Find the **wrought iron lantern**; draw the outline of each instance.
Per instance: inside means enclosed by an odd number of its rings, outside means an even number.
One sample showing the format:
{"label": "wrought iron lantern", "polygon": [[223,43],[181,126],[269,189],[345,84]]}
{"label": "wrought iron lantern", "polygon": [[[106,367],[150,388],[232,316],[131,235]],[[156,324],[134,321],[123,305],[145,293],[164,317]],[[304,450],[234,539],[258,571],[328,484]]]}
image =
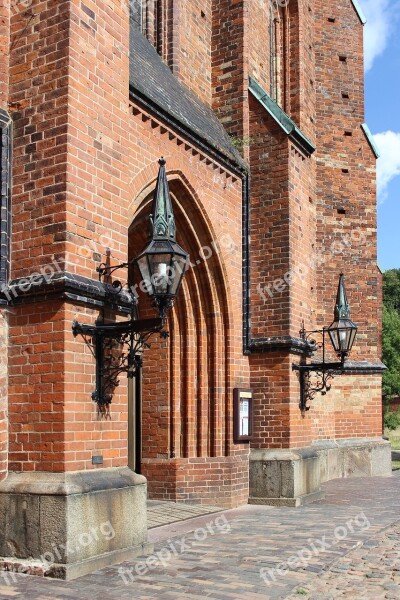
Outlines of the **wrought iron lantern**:
{"label": "wrought iron lantern", "polygon": [[[110,323],[105,322],[105,310],[94,325],[86,325],[74,320],[72,329],[74,336],[83,335],[90,346],[96,361],[96,388],[92,394],[92,399],[97,403],[99,412],[108,414],[114,390],[119,384],[119,374],[126,373],[128,378],[134,378],[142,364],[142,354],[144,349],[149,348],[149,338],[158,333],[163,338],[168,338],[168,332],[164,330],[167,311],[172,307],[189,264],[189,255],[176,243],[176,229],[172,205],[165,168],[166,161],[161,157],[158,176],[150,219],[151,224],[149,240],[144,250],[132,261],[113,266],[102,264],[97,269],[100,281],[104,277],[104,287],[108,304],[128,307],[130,320]],[[117,280],[110,283],[112,275],[119,269],[128,269],[137,266],[144,285],[139,287],[147,291],[159,313],[159,317],[151,319],[138,319],[137,295],[134,288]]]}
{"label": "wrought iron lantern", "polygon": [[[358,327],[350,320],[350,310],[344,283],[344,276],[341,272],[339,279],[334,315],[334,320],[331,325],[320,330],[306,331],[303,326],[300,332],[301,339],[307,343],[311,354],[318,349],[322,350],[322,362],[306,364],[293,364],[293,370],[299,371],[300,385],[300,402],[299,407],[302,413],[311,409],[307,402],[312,400],[319,391],[323,396],[331,390],[330,380],[336,375],[344,374],[346,358],[351,351],[355,340]],[[328,334],[334,350],[341,362],[326,362],[326,334]],[[316,374],[316,382],[312,383],[311,378],[311,373]],[[319,336],[319,341],[315,340],[315,335]]]}
{"label": "wrought iron lantern", "polygon": [[176,243],[176,230],[168,184],[165,174],[165,159],[159,159],[160,168],[152,211],[150,218],[153,229],[152,239],[136,259],[137,264],[149,296],[153,298],[160,312],[161,317],[164,318],[166,312],[172,305],[181,285],[188,263],[188,254]]}
{"label": "wrought iron lantern", "polygon": [[341,273],[339,283],[338,292],[335,309],[335,315],[333,323],[328,327],[328,333],[333,347],[335,351],[342,359],[344,361],[345,357],[351,352],[357,333],[357,327],[350,319],[350,310],[344,283],[344,277]]}

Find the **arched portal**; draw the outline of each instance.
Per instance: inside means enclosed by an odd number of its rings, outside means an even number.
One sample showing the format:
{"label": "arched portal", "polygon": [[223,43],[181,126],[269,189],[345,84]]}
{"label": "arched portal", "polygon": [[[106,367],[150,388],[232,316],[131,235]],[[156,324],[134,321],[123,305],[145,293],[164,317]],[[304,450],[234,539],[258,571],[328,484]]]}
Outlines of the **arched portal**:
{"label": "arched portal", "polygon": [[[204,457],[226,457],[230,454],[231,422],[231,387],[229,367],[229,321],[228,298],[218,242],[194,196],[180,178],[172,176],[169,181],[177,228],[177,241],[190,255],[191,266],[186,274],[181,290],[168,319],[169,340],[154,340],[144,356],[141,392],[141,472],[147,477],[150,497],[174,499],[193,499],[195,493],[188,483],[189,473],[197,459]],[[133,259],[146,244],[152,197],[152,192],[141,201],[129,231],[129,260]],[[145,295],[139,291],[140,317],[154,316],[154,311]]]}

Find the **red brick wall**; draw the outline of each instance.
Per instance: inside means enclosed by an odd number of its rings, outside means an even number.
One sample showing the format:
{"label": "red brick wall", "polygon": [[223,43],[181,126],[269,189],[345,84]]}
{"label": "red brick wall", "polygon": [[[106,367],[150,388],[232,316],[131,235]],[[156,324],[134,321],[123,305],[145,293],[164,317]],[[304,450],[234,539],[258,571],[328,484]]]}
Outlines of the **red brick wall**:
{"label": "red brick wall", "polygon": [[255,339],[288,334],[289,328],[289,301],[288,288],[284,285],[284,293],[276,292],[273,286],[274,281],[283,277],[290,269],[289,240],[289,187],[288,183],[289,167],[288,163],[289,141],[280,127],[257,101],[250,95],[250,124],[251,144],[250,148],[251,180],[251,291],[252,334]]}
{"label": "red brick wall", "polygon": [[56,2],[52,0],[42,3],[35,0],[29,10],[14,13],[12,20],[12,35],[15,42],[11,56],[10,83],[10,97],[14,121],[14,162],[12,264],[12,278],[23,277],[51,262],[55,256],[60,258],[65,250],[62,232],[65,228],[65,204],[67,145],[67,89],[68,59],[67,40],[69,33],[69,21],[68,2]]}
{"label": "red brick wall", "polygon": [[239,144],[244,144],[243,151],[244,156],[247,156],[249,135],[248,96],[248,69],[249,51],[248,28],[248,5],[244,3],[233,3],[228,0],[213,3],[212,49],[212,105],[214,109],[230,135],[237,139]]}
{"label": "red brick wall", "polygon": [[[298,338],[303,319],[308,330],[315,327],[315,229],[316,217],[315,160],[297,147],[261,104],[250,95],[251,232],[251,328],[253,341],[270,340],[273,346],[281,336]],[[300,361],[298,355],[273,350],[251,356],[251,385],[254,391],[256,416],[255,421],[256,436],[251,447],[285,448],[307,445],[313,440],[312,417],[306,422],[299,412],[299,383],[296,375],[292,373],[292,363]],[[285,18],[288,29],[285,55],[288,65],[283,69],[288,95],[282,94],[282,101],[298,123],[299,113],[296,108],[300,75],[297,67],[299,59],[298,36],[310,37],[310,23],[300,14],[300,33],[298,9],[294,4]],[[308,135],[314,140],[315,134],[309,114],[310,106],[302,107],[303,113],[308,113]],[[305,70],[313,69],[313,64],[304,66]]]}
{"label": "red brick wall", "polygon": [[65,311],[66,329],[64,333],[65,349],[64,427],[65,435],[65,470],[92,469],[92,455],[103,456],[103,467],[125,466],[127,462],[128,409],[127,400],[128,393],[126,376],[121,376],[120,385],[115,391],[110,411],[109,418],[99,416],[91,396],[95,386],[95,363],[90,349],[80,336],[73,338],[71,332],[72,320],[77,319],[82,323],[93,324],[98,316],[98,311],[71,306],[67,306]]}
{"label": "red brick wall", "polygon": [[[364,81],[362,48],[363,28],[353,7],[346,0],[339,0],[334,7],[323,2],[316,1],[316,52],[318,72],[321,80],[317,92],[318,145],[317,154],[317,189],[319,190],[317,212],[317,248],[323,259],[318,272],[317,293],[320,323],[329,323],[333,318],[333,308],[338,275],[341,270],[345,273],[352,318],[360,327],[351,359],[375,362],[380,359],[380,284],[376,261],[376,212],[375,157],[360,126],[364,121]],[[378,418],[372,423],[366,418],[363,426],[359,421],[359,410],[350,400],[342,406],[346,414],[336,414],[336,436],[345,437],[349,434],[371,436],[381,434],[381,426]],[[360,378],[335,379],[335,391],[340,389],[344,399],[350,395],[350,384],[358,387]],[[371,403],[365,411],[380,414],[381,408],[380,392],[372,391],[373,399],[365,397],[365,403]]]}
{"label": "red brick wall", "polygon": [[[252,33],[249,37],[249,73],[270,95],[271,85],[271,67],[275,72],[276,66],[271,55],[271,17],[273,23],[277,13],[274,9],[271,16],[271,8],[273,8],[273,3],[253,1],[249,5],[249,29]],[[273,26],[277,29],[277,24]]]}
{"label": "red brick wall", "polygon": [[187,459],[149,461],[145,459],[143,465],[148,481],[148,488],[150,497],[173,501],[184,502],[190,504],[205,504],[229,508],[237,507],[248,502],[248,451],[244,449],[229,457],[213,458],[202,457]]}
{"label": "red brick wall", "polygon": [[251,385],[254,396],[255,437],[251,444],[252,448],[285,448],[290,447],[290,390],[288,385],[291,369],[291,357],[285,352],[255,354],[251,356]]}
{"label": "red brick wall", "polygon": [[[162,350],[155,345],[145,354],[143,443],[154,490],[165,475],[165,467],[158,465],[159,459],[174,455],[185,459],[192,472],[191,460],[208,463],[208,473],[219,485],[207,497],[198,471],[199,499],[206,500],[220,491],[223,504],[227,495],[246,498],[248,445],[234,445],[232,438],[233,387],[249,385],[248,359],[242,356],[242,331],[241,178],[229,172],[165,126],[128,104],[128,20],[124,13],[100,1],[65,5],[53,2],[37,6],[38,14],[32,26],[25,31],[18,18],[13,25],[32,60],[21,66],[18,53],[13,57],[12,92],[20,104],[16,119],[15,227],[13,277],[28,274],[56,256],[69,272],[96,279],[94,253],[100,253],[103,261],[110,247],[112,264],[126,259],[129,226],[154,188],[158,159],[163,153],[177,206],[177,218],[183,232],[181,242],[193,252],[195,261],[208,246],[214,254],[189,273],[170,323],[172,334],[168,352],[164,341]],[[12,323],[12,363],[10,367],[10,391],[13,403],[11,453],[12,468],[20,470],[75,470],[92,468],[91,457],[102,453],[105,467],[127,464],[127,385],[123,377],[111,404],[111,419],[99,419],[90,395],[94,387],[95,363],[82,337],[72,338],[71,326],[73,319],[93,324],[99,312],[88,307],[49,303],[17,307]],[[196,499],[184,478],[177,491],[190,502]],[[32,70],[34,95],[19,80],[29,81],[28,71]],[[34,417],[26,410],[33,397]],[[233,465],[235,455],[241,457],[240,467]],[[224,469],[224,490],[218,469]],[[167,369],[174,356],[176,366]],[[229,245],[220,241],[229,235]],[[62,37],[69,36],[69,47]]]}
{"label": "red brick wall", "polygon": [[170,55],[169,62],[175,75],[179,77],[190,89],[206,103],[211,104],[211,48],[212,26],[212,0],[188,0],[184,2],[174,2],[173,31],[173,44]]}
{"label": "red brick wall", "polygon": [[[7,365],[8,355],[7,351],[8,341],[8,328],[7,311],[0,309],[0,480],[4,478],[7,472],[8,421],[8,414]],[[8,84],[9,64],[9,45],[10,41],[9,20],[9,6],[1,0],[0,5],[0,107],[4,110],[8,111],[8,100],[9,88]]]}
{"label": "red brick wall", "polygon": [[[317,122],[316,115],[316,90],[321,88],[322,83],[316,70],[316,62],[317,52],[315,42],[320,33],[316,28],[315,24],[317,19],[317,2],[306,3],[294,0],[295,2],[290,1],[289,8],[291,12],[290,23],[290,38],[291,50],[289,70],[290,74],[289,88],[290,92],[290,98],[287,105],[289,109],[288,113],[292,116],[304,134],[310,138],[312,142],[318,143],[318,133],[316,129]],[[298,52],[298,60],[295,59]],[[295,33],[298,27],[298,34]],[[350,5],[349,10],[353,9]]]}
{"label": "red brick wall", "polygon": [[360,375],[358,376],[348,376],[337,382],[333,390],[333,398],[335,413],[335,438],[341,438],[380,437],[382,434],[382,401],[381,376],[371,376]]}
{"label": "red brick wall", "polygon": [[[307,329],[329,325],[332,320],[338,276],[342,269],[349,274],[346,281],[353,318],[360,326],[359,337],[351,359],[376,362],[380,359],[379,322],[380,293],[376,265],[375,159],[360,127],[364,120],[363,99],[362,27],[352,5],[340,1],[333,7],[317,2],[314,7],[301,4],[299,10],[299,47],[294,29],[289,36],[289,96],[284,107],[317,146],[316,156],[306,159],[289,143],[277,125],[254,99],[250,99],[250,151],[252,182],[251,210],[252,330],[254,338],[281,335],[297,336],[303,319]],[[298,362],[299,357],[273,353],[251,357],[252,386],[255,390],[257,415],[255,447],[305,446],[316,439],[380,435],[380,398],[379,375],[335,377],[331,390],[326,396],[317,395],[308,413],[302,417],[298,409],[299,387],[297,375],[291,372],[291,362]],[[291,285],[278,284],[289,270],[297,273]],[[290,3],[289,29],[293,27],[297,9],[295,3]],[[251,45],[256,43],[260,32],[254,28]],[[339,54],[348,55],[347,63],[339,62]],[[342,207],[346,210],[345,216],[337,213]],[[336,17],[335,23],[330,23],[327,17]],[[344,136],[345,131],[352,131],[353,136]],[[350,98],[341,97],[345,91]]]}
{"label": "red brick wall", "polygon": [[[111,247],[114,261],[126,258],[128,221],[121,208],[127,204],[127,191],[130,174],[125,164],[126,130],[125,125],[128,118],[128,60],[129,28],[128,15],[119,2],[73,3],[50,0],[46,3],[34,1],[30,9],[32,16],[17,13],[13,18],[13,35],[18,36],[18,42],[13,50],[11,72],[11,94],[15,109],[14,213],[12,277],[25,276],[56,260],[60,268],[96,279],[94,249],[105,256],[107,246]],[[127,407],[123,384],[114,404],[114,421],[99,420],[90,396],[94,382],[94,360],[81,338],[73,339],[71,329],[72,320],[77,317],[84,322],[93,322],[99,313],[56,304],[32,305],[17,308],[11,323],[10,397],[13,408],[10,418],[13,436],[10,442],[12,468],[19,470],[74,470],[91,466],[91,455],[99,452],[104,454],[104,466],[126,464]],[[31,404],[34,408],[32,412],[26,412]]]}
{"label": "red brick wall", "polygon": [[[119,2],[88,1],[83,3],[76,1],[71,6],[69,68],[69,112],[68,129],[70,144],[67,170],[68,186],[66,207],[67,211],[66,264],[69,272],[96,279],[94,252],[98,253],[104,262],[109,247],[113,264],[126,260],[128,243],[128,219],[125,211],[129,200],[129,181],[132,175],[129,165],[128,135],[127,126],[129,119],[128,93],[129,77],[128,55],[129,51],[129,21],[124,5]],[[92,468],[91,455],[103,455],[104,467],[121,466],[127,464],[127,380],[122,378],[113,398],[111,418],[99,418],[90,396],[94,388],[94,360],[81,335],[73,340],[68,332],[75,314],[81,322],[93,324],[99,312],[89,310],[79,311],[71,305],[66,312],[66,342],[69,348],[66,354],[65,425],[68,451],[66,455],[68,470]],[[119,316],[107,313],[106,318],[118,320]],[[123,272],[116,275],[123,277]],[[89,245],[90,251],[84,249]]]}
{"label": "red brick wall", "polygon": [[[144,15],[142,31],[147,38],[155,47],[162,58],[169,66],[176,77],[186,84],[199,98],[208,104],[211,104],[211,48],[212,26],[212,4],[211,0],[200,2],[196,0],[147,0],[141,3],[146,6],[143,11]],[[123,0],[127,5],[129,0]]]}
{"label": "red brick wall", "polygon": [[[299,382],[291,366],[301,358],[284,350],[250,356],[242,356],[242,180],[162,122],[128,102],[129,20],[120,1],[34,1],[28,13],[14,14],[12,26],[16,42],[11,59],[11,96],[15,125],[13,261],[12,277],[25,276],[54,261],[71,273],[95,279],[96,253],[104,260],[109,247],[113,264],[137,252],[145,237],[138,234],[148,213],[160,155],[165,155],[182,245],[191,252],[194,268],[189,272],[169,322],[171,338],[146,350],[143,374],[143,469],[155,497],[233,505],[246,499],[248,444],[232,444],[232,393],[235,386],[255,389],[255,447],[300,447],[322,438],[380,435],[380,378],[360,375],[335,378],[331,393],[314,401],[311,411],[302,417],[299,410]],[[353,317],[361,329],[353,358],[377,361],[379,350],[379,284],[376,269],[375,159],[360,127],[363,120],[363,79],[360,24],[349,1],[339,0],[333,8],[318,0],[311,6],[291,1],[287,23],[287,64],[281,103],[318,148],[311,159],[290,140],[255,99],[247,95],[249,73],[267,86],[267,77],[260,67],[269,60],[261,43],[267,24],[262,17],[262,6],[228,2],[187,4],[174,28],[171,67],[202,99],[212,104],[228,132],[235,137],[251,167],[252,337],[297,336],[303,319],[307,328],[330,324],[339,272],[344,267]],[[127,384],[123,378],[111,405],[111,419],[99,419],[90,396],[94,386],[95,362],[82,337],[72,338],[72,319],[93,324],[99,313],[92,308],[50,300],[16,306],[10,324],[10,460],[12,469],[61,471],[92,468],[91,455],[103,454],[105,467],[127,464]],[[263,297],[258,290],[295,271],[294,281]],[[205,246],[212,250],[207,261],[200,255]],[[317,269],[312,263],[315,256],[324,258]],[[340,52],[349,56],[346,63],[339,61]],[[215,245],[228,235],[231,243]]]}
{"label": "red brick wall", "polygon": [[106,2],[99,0],[83,3],[77,1],[71,4],[69,75],[69,118],[68,123],[69,145],[67,211],[67,233],[65,245],[68,257],[67,268],[84,276],[96,278],[93,254],[81,250],[89,243],[105,257],[107,244],[112,252],[112,260],[121,262],[126,258],[128,221],[123,210],[129,200],[129,181],[133,177],[128,167],[128,135],[126,126],[129,119],[128,95],[129,79],[128,55],[129,51],[129,20],[123,5],[117,0]]}
{"label": "red brick wall", "polygon": [[8,384],[7,363],[8,355],[7,351],[8,337],[7,335],[8,331],[7,320],[5,312],[1,310],[0,315],[0,480],[4,478],[7,472],[8,434]]}
{"label": "red brick wall", "polygon": [[[306,135],[314,136],[315,98],[315,65],[313,48],[314,34],[314,17],[312,5],[294,0],[290,0],[285,7],[278,7],[276,3],[258,2],[250,3],[249,8],[248,28],[244,27],[248,37],[249,59],[248,72],[281,107],[289,115],[293,118]],[[271,17],[270,7],[273,6],[272,18],[273,24],[273,32],[270,27]]]}
{"label": "red brick wall", "polygon": [[309,330],[315,327],[316,291],[315,265],[316,260],[315,243],[315,224],[316,220],[315,205],[315,160],[313,156],[308,157],[291,143],[289,161],[289,177],[290,183],[289,187],[290,209],[289,219],[290,245],[289,244],[291,270],[294,275],[290,287],[290,334],[298,338],[303,320]]}
{"label": "red brick wall", "polygon": [[8,108],[8,98],[9,88],[8,84],[9,68],[9,53],[10,33],[9,29],[10,25],[9,18],[10,20],[9,4],[5,0],[1,0],[0,5],[0,107],[6,111]]}
{"label": "red brick wall", "polygon": [[9,446],[9,467],[11,471],[33,471],[38,470],[60,472],[64,470],[65,451],[64,396],[65,384],[64,365],[64,309],[61,303],[46,303],[14,307],[10,317],[9,380],[9,417],[10,423]]}
{"label": "red brick wall", "polygon": [[377,355],[379,359],[382,359],[382,347],[383,339],[382,341],[383,327],[382,319],[383,305],[383,275],[379,267],[377,265],[377,280],[378,284],[377,289],[377,299],[378,309],[377,314],[378,330],[378,334]]}

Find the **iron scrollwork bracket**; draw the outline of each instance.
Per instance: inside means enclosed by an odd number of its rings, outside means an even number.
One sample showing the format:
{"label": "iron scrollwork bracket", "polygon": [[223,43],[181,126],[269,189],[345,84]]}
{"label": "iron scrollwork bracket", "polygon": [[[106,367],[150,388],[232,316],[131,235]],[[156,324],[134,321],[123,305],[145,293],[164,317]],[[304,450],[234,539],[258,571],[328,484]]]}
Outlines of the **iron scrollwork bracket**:
{"label": "iron scrollwork bracket", "polygon": [[[300,390],[300,400],[299,407],[301,412],[304,413],[310,410],[309,404],[315,397],[319,393],[324,396],[331,390],[331,386],[330,381],[337,375],[342,375],[344,372],[344,359],[340,362],[326,362],[325,357],[325,347],[326,327],[321,330],[306,331],[303,324],[300,334],[301,339],[308,344],[309,351],[312,355],[316,350],[322,350],[322,362],[306,364],[293,364],[292,369],[299,372]],[[319,336],[319,340],[314,339],[315,335]]]}
{"label": "iron scrollwork bracket", "polygon": [[155,334],[159,334],[161,338],[165,339],[170,335],[164,328],[166,318],[137,319],[136,298],[127,286],[122,285],[120,281],[115,281],[109,286],[108,282],[112,274],[118,269],[128,267],[127,262],[120,265],[110,266],[103,264],[98,267],[99,278],[104,277],[107,283],[107,292],[108,298],[113,304],[118,296],[129,302],[130,308],[130,320],[106,323],[103,310],[103,317],[98,319],[94,325],[87,325],[74,321],[72,327],[74,337],[82,335],[90,348],[96,362],[96,387],[92,394],[92,400],[97,404],[99,413],[108,417],[114,390],[119,384],[119,376],[125,372],[128,378],[134,378],[142,365],[142,356],[143,350],[150,347],[149,339]]}

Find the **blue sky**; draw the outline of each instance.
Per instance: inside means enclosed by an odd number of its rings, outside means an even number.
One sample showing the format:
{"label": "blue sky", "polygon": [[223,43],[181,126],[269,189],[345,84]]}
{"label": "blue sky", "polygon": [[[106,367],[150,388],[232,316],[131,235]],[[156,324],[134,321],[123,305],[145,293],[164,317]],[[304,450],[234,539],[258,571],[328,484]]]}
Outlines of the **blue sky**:
{"label": "blue sky", "polygon": [[381,269],[400,268],[400,64],[400,0],[358,0],[368,20],[364,30],[365,38],[366,104],[366,121],[375,137],[381,156],[377,162],[378,185],[378,261]]}

